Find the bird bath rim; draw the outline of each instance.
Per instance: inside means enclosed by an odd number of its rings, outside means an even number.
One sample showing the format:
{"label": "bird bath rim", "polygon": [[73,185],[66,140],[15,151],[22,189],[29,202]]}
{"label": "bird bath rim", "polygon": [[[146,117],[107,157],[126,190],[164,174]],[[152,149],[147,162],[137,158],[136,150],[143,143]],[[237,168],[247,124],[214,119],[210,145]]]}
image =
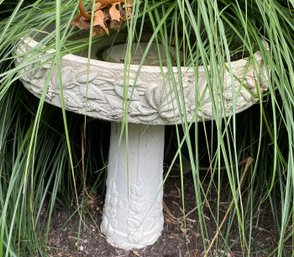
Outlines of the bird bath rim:
{"label": "bird bath rim", "polygon": [[[262,58],[259,52],[254,52],[255,64],[251,63],[249,57],[234,61],[226,65],[231,67],[235,78],[228,71],[224,72],[223,88],[216,88],[210,93],[206,77],[206,72],[203,66],[198,67],[198,83],[196,87],[195,80],[194,67],[174,67],[170,68],[166,67],[141,65],[132,64],[128,65],[92,59],[73,54],[67,54],[62,57],[61,67],[65,108],[70,111],[95,118],[118,122],[126,119],[129,123],[151,125],[169,125],[182,123],[184,116],[190,122],[213,120],[215,116],[210,94],[214,94],[214,99],[220,99],[224,108],[221,113],[222,117],[229,116],[234,113],[238,113],[250,107],[259,100],[259,92],[267,91],[267,77]],[[31,67],[27,67],[20,75],[23,85],[36,96],[40,97],[43,92],[45,83],[51,67],[52,58],[47,57],[55,53],[55,49],[48,49],[42,57],[46,64],[40,64],[33,68],[33,72],[27,72]],[[50,80],[45,101],[61,108],[60,94],[57,82],[57,71],[55,70]],[[42,44],[31,37],[26,37],[18,45],[16,51],[17,55],[16,64],[20,63],[25,54],[35,48],[42,47]],[[179,104],[177,92],[182,92],[184,101]],[[127,94],[128,109],[124,110],[124,103]],[[198,92],[198,102],[195,101],[196,92]],[[129,84],[126,90],[126,80]],[[127,68],[128,75],[124,74]],[[173,79],[170,78],[173,73]]]}
{"label": "bird bath rim", "polygon": [[[166,72],[171,69],[166,66],[160,66],[141,64],[143,65],[136,64],[127,64],[127,67],[130,67],[130,69],[137,69],[143,71],[147,69],[152,72]],[[120,68],[124,69],[125,65],[124,63],[111,62],[95,58],[90,58],[91,65],[97,65],[95,66],[106,65],[111,64],[115,68]],[[22,42],[26,44],[31,48],[35,48],[43,44],[34,39],[34,37],[29,36],[21,39],[21,43]],[[80,51],[75,54],[69,53],[61,57],[75,61],[77,56],[80,60],[78,61],[88,64],[89,60],[88,58],[80,55]],[[231,67],[241,67],[248,63],[249,57],[244,57],[246,58],[241,58],[230,62]],[[194,68],[191,66],[180,66],[182,73],[190,72]],[[257,62],[261,62],[262,58],[258,50],[253,55]],[[205,67],[201,65],[196,68],[201,72],[205,72]],[[179,70],[178,66],[173,65],[172,67],[173,71],[178,72]],[[49,49],[45,52],[53,54],[55,53],[55,49]],[[97,50],[97,46],[93,45],[92,48],[92,52]],[[99,49],[106,47],[104,45],[99,47]],[[229,63],[225,61],[224,65],[229,65]],[[267,48],[268,48],[267,44],[268,43],[264,42]],[[209,66],[206,68],[209,69]]]}

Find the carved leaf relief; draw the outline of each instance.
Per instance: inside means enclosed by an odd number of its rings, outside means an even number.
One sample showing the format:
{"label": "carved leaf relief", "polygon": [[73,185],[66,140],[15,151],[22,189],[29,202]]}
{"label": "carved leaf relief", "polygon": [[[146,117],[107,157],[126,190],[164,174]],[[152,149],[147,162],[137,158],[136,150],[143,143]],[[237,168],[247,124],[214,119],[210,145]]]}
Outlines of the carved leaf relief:
{"label": "carved leaf relief", "polygon": [[131,190],[131,199],[135,200],[135,201],[141,198],[144,198],[144,194],[146,193],[146,190],[144,186],[140,185],[131,185],[130,192]]}
{"label": "carved leaf relief", "polygon": [[[70,84],[71,84],[73,80],[73,76],[72,75],[74,72],[72,68],[70,67],[64,67],[61,71],[61,76],[62,86],[65,87]],[[54,71],[53,76],[52,74],[51,81],[52,89],[58,89],[59,87],[58,85],[59,75],[57,71]]]}
{"label": "carved leaf relief", "polygon": [[64,101],[67,107],[72,110],[78,110],[83,108],[82,102],[81,101],[74,92],[70,91],[64,91]]}
{"label": "carved leaf relief", "polygon": [[144,104],[142,104],[140,108],[141,112],[141,114],[144,118],[144,116],[148,116],[156,114],[158,117],[158,111],[156,109],[152,109],[148,106]]}
{"label": "carved leaf relief", "polygon": [[254,97],[254,95],[253,97],[254,92],[252,92],[252,90],[244,88],[244,89],[241,90],[241,94],[244,99],[248,102],[252,101]]}
{"label": "carved leaf relief", "polygon": [[80,72],[76,75],[77,81],[78,83],[82,83],[85,84],[90,82],[94,80],[98,75],[96,72],[86,71],[88,70]]}
{"label": "carved leaf relief", "polygon": [[[190,85],[191,86],[187,87],[186,94],[185,93],[186,98],[188,101],[191,109],[194,110],[199,104],[208,102],[210,101],[210,97],[209,92],[207,85],[207,81],[204,73],[200,73],[198,79],[198,86],[195,81],[189,81]],[[197,90],[196,88],[197,86]]]}
{"label": "carved leaf relief", "polygon": [[109,104],[112,110],[120,110],[118,111],[122,112],[123,102],[123,101],[114,96],[109,95],[107,96],[106,97],[107,101]]}
{"label": "carved leaf relief", "polygon": [[[127,95],[127,99],[129,100],[131,99],[133,101],[140,101],[140,98],[138,93],[135,87],[133,87],[129,86],[127,90],[128,90]],[[124,87],[120,85],[114,85],[114,89],[118,96],[120,96],[123,100],[124,98]]]}
{"label": "carved leaf relief", "polygon": [[44,89],[44,88],[38,86],[39,81],[37,80],[31,80],[30,84],[31,86],[32,91],[36,94],[39,95],[41,95]]}
{"label": "carved leaf relief", "polygon": [[148,87],[147,87],[145,95],[147,101],[152,108],[157,109],[160,107],[162,101],[163,93],[163,88],[155,84],[152,84]]}
{"label": "carved leaf relief", "polygon": [[141,223],[139,219],[129,218],[127,221],[127,223],[130,228],[136,229],[140,226],[140,222]]}
{"label": "carved leaf relief", "polygon": [[[136,70],[130,68],[128,75],[129,80],[127,93],[129,122],[133,123],[156,124],[163,124],[180,123],[181,112],[186,112],[188,119],[193,118],[197,106],[197,118],[211,119],[212,115],[210,91],[208,87],[204,72],[200,68],[198,83],[194,78],[195,74],[190,70],[182,74],[183,89],[169,89],[171,82],[168,74],[155,73],[144,70],[138,75]],[[122,85],[125,77],[124,71],[117,66],[112,68],[111,64],[100,65],[92,64],[90,70],[77,58],[77,62],[73,64],[73,59],[62,58],[62,84],[64,91],[64,101],[68,109],[77,113],[90,112],[89,116],[97,118],[120,121],[124,114],[123,109],[123,101],[124,89]],[[231,110],[234,103],[237,112],[244,110],[258,100],[258,93],[267,89],[270,76],[262,60],[258,58],[259,65],[254,66],[247,61],[247,66],[232,66],[234,78],[228,72],[224,73],[223,90],[214,89],[213,92],[215,99],[225,99],[224,105],[226,110]],[[40,96],[48,78],[52,60],[52,53],[48,52],[42,56],[42,62],[38,61],[21,69],[19,75],[27,88],[36,96]],[[55,69],[49,83],[45,100],[58,106],[61,105],[59,93],[58,75]],[[29,55],[32,50],[31,43],[33,39],[22,41],[17,47],[15,64],[21,64],[24,57]],[[173,90],[181,90],[185,97],[185,104],[181,103],[180,109],[178,105],[176,94]],[[174,77],[178,79],[179,74],[175,72]],[[233,103],[233,92],[237,97]],[[230,115],[229,111],[223,115]]]}
{"label": "carved leaf relief", "polygon": [[137,109],[139,108],[135,108],[131,106],[130,106],[128,110],[128,114],[131,116],[134,116],[135,117],[140,115],[142,113]]}
{"label": "carved leaf relief", "polygon": [[40,69],[37,69],[33,76],[31,77],[36,80],[40,80],[43,79],[43,78],[45,75],[47,71],[47,69],[42,68],[38,68]]}
{"label": "carved leaf relief", "polygon": [[117,110],[112,110],[107,113],[107,117],[115,121],[119,121],[117,122],[121,121],[124,116],[124,114],[121,109]]}
{"label": "carved leaf relief", "polygon": [[[153,122],[157,120],[158,120],[159,116],[157,112],[156,114],[151,114],[144,116],[140,115],[139,117],[138,115],[138,119],[142,122],[147,123]],[[160,122],[156,123],[154,124],[160,124],[158,123]]]}
{"label": "carved leaf relief", "polygon": [[79,90],[81,94],[84,98],[90,99],[94,99],[99,100],[103,102],[106,102],[106,99],[104,93],[96,86],[92,84],[89,84],[88,87],[86,85],[84,86],[79,87]]}
{"label": "carved leaf relief", "polygon": [[262,89],[265,90],[268,88],[269,80],[270,80],[270,76],[269,72],[266,68],[266,67],[262,61],[261,64],[261,65],[258,76]]}
{"label": "carved leaf relief", "polygon": [[100,113],[101,108],[101,104],[94,102],[96,101],[91,101],[85,100],[85,102],[83,102],[84,106],[85,106],[86,112],[94,112],[98,113],[98,112]]}

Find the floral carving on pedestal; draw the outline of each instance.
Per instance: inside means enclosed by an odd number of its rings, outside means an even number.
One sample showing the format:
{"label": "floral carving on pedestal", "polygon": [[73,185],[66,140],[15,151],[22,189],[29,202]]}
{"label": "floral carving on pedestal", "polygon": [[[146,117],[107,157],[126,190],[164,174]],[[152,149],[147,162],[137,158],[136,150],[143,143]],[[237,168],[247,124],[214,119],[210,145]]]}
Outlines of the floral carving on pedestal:
{"label": "floral carving on pedestal", "polygon": [[128,217],[127,221],[128,227],[128,241],[133,244],[137,244],[142,240],[144,232],[142,224],[143,224],[144,220],[144,215],[147,209],[146,203],[144,203],[144,197],[146,189],[142,184],[140,185],[131,185],[130,190],[129,204],[128,213]]}
{"label": "floral carving on pedestal", "polygon": [[[114,238],[123,236],[126,240],[122,241],[116,242],[119,246],[128,249],[135,247],[141,247],[152,244],[156,241],[161,234],[164,222],[162,210],[162,199],[163,195],[161,186],[158,189],[158,194],[155,194],[157,199],[149,199],[150,195],[154,195],[154,192],[148,193],[148,190],[152,190],[141,181],[136,184],[130,185],[130,189],[129,196],[127,200],[117,192],[116,187],[117,180],[113,179],[109,179],[110,183],[107,188],[106,198],[103,213],[103,217],[101,227],[101,231],[107,235],[107,237]],[[124,212],[126,216],[126,220],[118,220],[118,213],[122,207]],[[118,227],[118,222],[127,223],[127,230],[123,231]],[[113,243],[110,239],[109,243]]]}
{"label": "floral carving on pedestal", "polygon": [[117,217],[118,198],[119,196],[116,187],[115,181],[110,180],[110,185],[108,185],[108,191],[106,195],[105,204],[103,214],[103,218],[101,227],[102,227],[104,231],[103,232],[107,231],[107,232],[110,236],[114,234],[118,224]]}
{"label": "floral carving on pedestal", "polygon": [[[151,244],[158,238],[161,233],[163,226],[162,201],[162,189],[157,190],[160,192],[157,196],[151,207],[146,204],[146,200],[147,192],[148,188],[140,181],[137,185],[131,185],[130,190],[128,217],[127,221],[128,227],[127,236],[130,244],[138,245],[147,245]],[[145,240],[148,239],[148,241]]]}

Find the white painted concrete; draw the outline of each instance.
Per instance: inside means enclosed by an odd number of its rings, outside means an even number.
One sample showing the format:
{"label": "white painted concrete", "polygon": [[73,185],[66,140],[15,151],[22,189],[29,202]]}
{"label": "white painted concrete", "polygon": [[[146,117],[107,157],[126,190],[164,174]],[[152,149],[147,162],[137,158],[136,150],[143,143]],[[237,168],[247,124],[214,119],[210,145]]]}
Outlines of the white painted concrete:
{"label": "white painted concrete", "polygon": [[128,137],[124,131],[121,138],[121,124],[112,122],[111,131],[111,139],[109,155],[109,160],[107,184],[107,191],[101,227],[102,232],[106,235],[109,243],[117,247],[125,249],[142,248],[155,242],[161,234],[164,222],[162,208],[163,186],[162,188],[163,176],[164,133],[164,126],[152,126],[128,124]]}
{"label": "white painted concrete", "polygon": [[[125,67],[123,63],[113,63],[91,59],[89,69],[87,69],[88,59],[81,56],[69,54],[62,57],[62,96],[58,84],[57,71],[52,71],[53,75],[49,78],[54,49],[49,49],[30,66],[26,66],[20,73],[20,78],[26,88],[36,96],[40,98],[44,91],[46,95],[45,101],[56,106],[61,106],[61,96],[63,99],[66,110],[97,118],[111,121],[112,123],[106,198],[101,229],[107,237],[108,242],[115,246],[125,249],[141,248],[154,243],[161,234],[163,227],[162,198],[162,183],[164,136],[164,125],[180,124],[184,114],[189,122],[200,121],[214,119],[214,112],[211,98],[221,103],[222,116],[229,116],[247,109],[259,100],[259,94],[267,90],[268,86],[266,68],[259,52],[254,53],[255,63],[249,57],[229,63],[234,75],[224,71],[223,83],[216,84],[214,90],[209,90],[204,67],[199,67],[196,73],[192,67],[182,67],[180,71],[175,66],[172,71],[174,79],[171,79],[171,71],[165,67],[129,65],[127,84],[125,77]],[[43,46],[33,38],[27,36],[18,45],[16,51],[16,65],[20,65],[25,56],[35,49]],[[128,116],[128,141],[123,133],[120,142],[121,124],[126,112]],[[178,91],[182,93],[184,100],[179,104],[177,95]],[[123,109],[125,99],[129,103],[127,111]],[[120,60],[123,56],[117,56],[116,60]]]}

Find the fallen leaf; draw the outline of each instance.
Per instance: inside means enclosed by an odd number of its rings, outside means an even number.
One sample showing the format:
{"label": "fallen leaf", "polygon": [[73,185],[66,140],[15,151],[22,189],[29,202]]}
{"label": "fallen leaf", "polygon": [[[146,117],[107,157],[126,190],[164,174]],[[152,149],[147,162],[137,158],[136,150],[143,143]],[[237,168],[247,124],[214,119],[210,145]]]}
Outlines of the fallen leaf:
{"label": "fallen leaf", "polygon": [[[109,34],[109,29],[119,30],[122,23],[131,17],[132,0],[96,0],[94,7],[94,13],[93,28],[92,28],[94,36],[100,35],[105,33]],[[72,21],[72,25],[76,26],[80,29],[85,29],[89,30],[91,27],[91,12],[87,12],[84,7],[83,0],[79,0],[79,6],[80,14]]]}
{"label": "fallen leaf", "polygon": [[108,35],[109,33],[109,29],[105,26],[104,19],[104,14],[102,10],[97,10],[94,14],[94,20],[93,25],[96,26],[100,26]]}
{"label": "fallen leaf", "polygon": [[110,27],[113,29],[119,30],[120,27],[122,22],[123,18],[121,15],[121,10],[120,12],[121,7],[119,1],[118,3],[114,3],[109,9],[109,13],[111,20]]}
{"label": "fallen leaf", "polygon": [[96,11],[101,9],[101,3],[100,2],[96,2],[94,6],[94,12],[96,12]]}
{"label": "fallen leaf", "polygon": [[[98,1],[101,5],[101,8],[105,8],[107,6],[111,4],[118,3],[125,4],[125,0],[98,0],[97,3]],[[132,3],[130,2],[132,1],[128,0],[126,1],[127,5],[129,5]]]}
{"label": "fallen leaf", "polygon": [[109,13],[112,20],[116,20],[116,21],[120,22],[122,17],[121,18],[120,6],[120,2],[119,2],[112,4],[112,5],[109,9]]}
{"label": "fallen leaf", "polygon": [[77,16],[72,22],[72,25],[76,26],[80,29],[89,29],[90,27],[90,23],[82,16],[81,15]]}

